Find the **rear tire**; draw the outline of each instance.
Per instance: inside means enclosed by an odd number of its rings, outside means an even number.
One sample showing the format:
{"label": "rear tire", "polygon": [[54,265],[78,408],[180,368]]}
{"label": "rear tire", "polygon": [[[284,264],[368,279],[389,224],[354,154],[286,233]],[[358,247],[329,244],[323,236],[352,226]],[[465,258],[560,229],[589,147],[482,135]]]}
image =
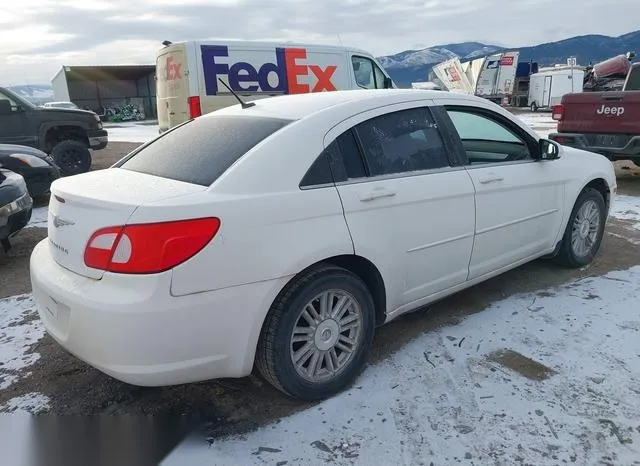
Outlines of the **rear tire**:
{"label": "rear tire", "polygon": [[345,269],[330,265],[322,265],[303,273],[287,286],[273,304],[266,318],[259,340],[256,357],[256,366],[265,379],[282,392],[291,397],[309,401],[323,399],[343,390],[358,376],[365,364],[369,354],[375,330],[374,300],[364,282],[356,275]]}
{"label": "rear tire", "polygon": [[90,151],[83,142],[75,140],[64,140],[55,145],[50,154],[56,164],[60,169],[61,173],[66,176],[74,175],[86,172],[90,169],[92,161]]}
{"label": "rear tire", "polygon": [[553,259],[562,266],[573,268],[579,268],[587,265],[592,262],[600,248],[606,221],[606,206],[602,194],[597,190],[586,187],[578,197],[570,216],[561,244],[559,254]]}

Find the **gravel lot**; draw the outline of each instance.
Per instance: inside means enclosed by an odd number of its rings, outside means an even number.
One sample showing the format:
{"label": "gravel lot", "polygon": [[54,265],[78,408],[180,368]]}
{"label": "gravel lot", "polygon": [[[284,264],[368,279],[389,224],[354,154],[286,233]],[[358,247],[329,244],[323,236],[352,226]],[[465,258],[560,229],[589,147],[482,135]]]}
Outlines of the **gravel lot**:
{"label": "gravel lot", "polygon": [[[0,299],[0,316],[10,320],[10,307],[19,302],[24,311],[7,326],[21,331],[0,333],[0,348],[8,348],[15,341],[21,340],[26,350],[10,361],[22,361],[19,370],[6,363],[0,364],[0,410],[11,411],[18,408],[36,412],[67,414],[130,413],[198,414],[211,419],[213,432],[239,432],[303,409],[309,405],[286,399],[257,376],[236,380],[227,380],[164,388],[143,388],[130,386],[113,380],[67,354],[47,335],[39,339],[37,315],[31,308],[28,260],[33,246],[47,235],[44,228],[27,228],[14,239],[14,247],[7,255],[0,253],[0,298],[16,297],[9,301]],[[578,277],[597,276],[613,271],[627,269],[640,263],[640,237],[640,230],[634,228],[633,221],[612,219],[607,230],[600,255],[590,267],[577,271],[567,271],[544,261],[529,264],[435,304],[426,312],[414,313],[385,326],[378,332],[371,364],[387,359],[391,354],[424,333],[455,323],[462,318],[482,311],[493,302],[518,293],[531,292],[565,283]],[[619,181],[619,194],[640,197],[640,170],[630,163],[616,163]],[[106,168],[139,144],[112,141],[107,149],[94,153],[93,169]],[[37,342],[31,346],[30,334]]]}

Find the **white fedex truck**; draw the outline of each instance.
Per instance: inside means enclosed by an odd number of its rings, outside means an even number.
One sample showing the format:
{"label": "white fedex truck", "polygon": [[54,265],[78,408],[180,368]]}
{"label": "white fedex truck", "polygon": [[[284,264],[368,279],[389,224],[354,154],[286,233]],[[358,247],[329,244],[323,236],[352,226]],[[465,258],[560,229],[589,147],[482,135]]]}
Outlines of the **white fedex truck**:
{"label": "white fedex truck", "polygon": [[388,74],[369,52],[348,47],[321,45],[266,42],[262,41],[224,41],[192,41],[176,43],[164,42],[165,46],[159,50],[156,60],[156,95],[159,126],[162,132],[192,118],[238,103],[229,89],[249,101],[277,95],[352,89],[379,89],[396,87]]}

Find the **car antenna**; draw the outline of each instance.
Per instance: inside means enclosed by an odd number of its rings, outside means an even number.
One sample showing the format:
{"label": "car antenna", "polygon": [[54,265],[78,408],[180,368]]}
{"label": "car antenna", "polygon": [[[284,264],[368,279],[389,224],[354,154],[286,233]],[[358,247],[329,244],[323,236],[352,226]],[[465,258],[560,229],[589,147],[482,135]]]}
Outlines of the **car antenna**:
{"label": "car antenna", "polygon": [[217,78],[233,95],[240,103],[243,109],[249,108],[253,106],[255,106],[255,102],[245,102],[241,99],[239,95],[234,92],[221,78]]}

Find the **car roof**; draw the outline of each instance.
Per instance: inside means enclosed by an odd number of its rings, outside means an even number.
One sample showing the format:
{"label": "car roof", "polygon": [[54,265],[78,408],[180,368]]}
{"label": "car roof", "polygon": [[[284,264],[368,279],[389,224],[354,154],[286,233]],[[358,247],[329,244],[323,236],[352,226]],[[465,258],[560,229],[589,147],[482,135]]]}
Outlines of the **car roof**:
{"label": "car roof", "polygon": [[[297,120],[333,109],[346,106],[363,111],[381,106],[404,102],[419,100],[427,100],[444,97],[442,91],[413,89],[383,89],[363,90],[346,90],[277,96],[254,101],[255,106],[243,109],[239,104],[223,108],[206,115],[248,115],[269,117],[293,120]],[[445,97],[449,100],[474,101],[481,98],[462,94],[447,93]]]}

